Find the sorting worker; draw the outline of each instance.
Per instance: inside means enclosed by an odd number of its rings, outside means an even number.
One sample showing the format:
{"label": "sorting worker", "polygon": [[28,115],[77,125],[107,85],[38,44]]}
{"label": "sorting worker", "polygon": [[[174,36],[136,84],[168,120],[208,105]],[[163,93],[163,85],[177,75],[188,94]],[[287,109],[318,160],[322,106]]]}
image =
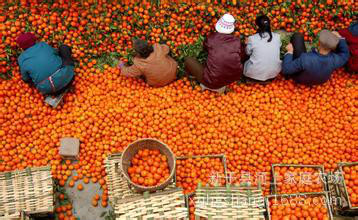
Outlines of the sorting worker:
{"label": "sorting worker", "polygon": [[45,95],[57,95],[62,93],[72,84],[74,76],[74,61],[71,56],[71,47],[64,45],[60,46],[58,51],[56,50],[45,42],[36,42],[37,40],[35,35],[31,33],[23,33],[16,40],[19,47],[23,49],[23,51],[18,58],[18,62],[22,78],[25,82],[32,84],[36,87],[39,92]]}
{"label": "sorting worker", "polygon": [[319,35],[319,45],[318,50],[314,49],[310,52],[306,52],[303,35],[299,33],[294,34],[291,39],[291,43],[287,45],[287,52],[283,60],[282,70],[283,74],[292,78],[296,83],[303,84],[308,86],[322,84],[329,80],[333,71],[345,65],[349,58],[349,49],[346,40],[340,36],[338,32],[333,32],[326,30],[322,30]]}

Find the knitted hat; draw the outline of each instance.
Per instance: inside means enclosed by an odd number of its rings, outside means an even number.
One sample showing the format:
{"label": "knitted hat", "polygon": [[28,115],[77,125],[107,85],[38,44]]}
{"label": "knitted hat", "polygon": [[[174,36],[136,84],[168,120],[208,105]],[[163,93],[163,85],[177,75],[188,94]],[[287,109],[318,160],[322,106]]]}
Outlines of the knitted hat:
{"label": "knitted hat", "polygon": [[232,15],[228,14],[224,14],[219,20],[216,24],[215,28],[217,32],[225,34],[230,34],[234,31],[235,27],[235,19]]}
{"label": "knitted hat", "polygon": [[19,36],[16,40],[16,41],[20,48],[22,48],[24,50],[33,46],[34,44],[35,46],[36,40],[37,40],[35,35],[31,33],[23,33],[19,35]]}
{"label": "knitted hat", "polygon": [[330,31],[326,30],[322,30],[320,33],[319,40],[321,46],[327,49],[331,50],[335,50],[339,42],[339,37],[334,34]]}

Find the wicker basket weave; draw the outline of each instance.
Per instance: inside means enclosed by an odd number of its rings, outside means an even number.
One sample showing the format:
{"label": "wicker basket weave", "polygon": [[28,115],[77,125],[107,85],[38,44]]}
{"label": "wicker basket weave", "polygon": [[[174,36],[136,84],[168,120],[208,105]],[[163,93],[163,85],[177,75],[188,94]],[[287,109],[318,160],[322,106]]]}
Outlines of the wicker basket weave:
{"label": "wicker basket weave", "polygon": [[[116,154],[109,155],[105,161],[106,176],[106,180],[108,188],[109,201],[113,207],[119,200],[126,198],[140,195],[140,193],[132,190],[129,186],[127,181],[122,173],[121,162],[121,153],[116,153]],[[175,188],[175,182],[173,179],[173,182],[164,190],[169,190]]]}
{"label": "wicker basket weave", "polygon": [[37,168],[29,168],[24,170],[2,173],[0,173],[0,217],[9,216],[13,217],[17,216],[20,217],[22,211],[27,214],[48,213],[53,212],[54,206],[54,197],[52,175],[51,177],[50,167],[39,167]]}
{"label": "wicker basket weave", "polygon": [[158,219],[165,220],[178,219],[183,219],[183,220],[188,218],[188,210],[185,206],[185,197],[183,193],[181,188],[174,189],[162,192],[158,192],[151,194],[138,196],[125,199],[122,200],[115,205],[115,213],[117,217],[116,220],[133,220]]}
{"label": "wicker basket weave", "polygon": [[263,194],[261,189],[257,187],[248,187],[229,186],[225,187],[198,187],[196,191],[193,196],[195,204],[195,219],[216,219],[220,220],[229,219],[241,219],[260,220],[264,220],[265,216],[264,214],[266,210],[265,207]]}
{"label": "wicker basket weave", "polygon": [[[146,138],[148,139],[144,139],[138,140],[129,145],[123,152],[121,160],[122,170],[124,176],[127,180],[137,191],[142,192],[146,191],[153,192],[163,189],[171,183],[173,178],[175,174],[175,157],[173,153],[168,146],[158,140]],[[147,187],[136,184],[132,182],[128,174],[128,168],[130,167],[132,158],[136,155],[135,154],[142,149],[158,150],[167,157],[170,171],[170,175],[164,182],[157,186]]]}

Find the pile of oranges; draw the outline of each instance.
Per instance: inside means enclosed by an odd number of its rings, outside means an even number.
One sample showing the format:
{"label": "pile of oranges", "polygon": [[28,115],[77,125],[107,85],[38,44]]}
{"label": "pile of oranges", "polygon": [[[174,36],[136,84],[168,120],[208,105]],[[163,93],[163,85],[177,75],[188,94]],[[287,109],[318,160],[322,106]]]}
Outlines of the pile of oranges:
{"label": "pile of oranges", "polygon": [[276,188],[278,194],[292,194],[299,193],[320,192],[324,192],[324,184],[323,179],[325,178],[324,175],[320,169],[308,167],[275,167],[274,172],[275,177],[276,181]]}
{"label": "pile of oranges", "polygon": [[326,202],[324,197],[320,196],[308,197],[303,196],[301,197],[295,197],[287,198],[277,197],[269,200],[269,205],[271,217],[272,220],[297,220],[301,219],[308,220],[328,220],[329,218],[328,210],[326,206]]}
{"label": "pile of oranges", "polygon": [[184,193],[194,192],[199,183],[203,186],[209,185],[212,186],[221,186],[225,184],[226,180],[226,175],[222,159],[220,158],[214,158],[205,157],[201,158],[196,158],[180,159],[176,161],[177,167],[176,172],[176,176],[177,186],[184,188]]}
{"label": "pile of oranges", "polygon": [[[110,57],[125,57],[132,46],[132,37],[140,37],[152,43],[164,41],[170,46],[175,57],[182,54],[181,45],[194,43],[200,34],[205,35],[213,31],[215,23],[223,13],[229,12],[237,18],[235,35],[242,37],[256,32],[255,17],[264,10],[272,18],[272,28],[304,32],[306,40],[313,40],[314,35],[323,28],[338,29],[347,27],[352,20],[354,12],[358,11],[358,1],[337,1],[333,4],[300,0],[286,1],[246,1],[239,5],[196,3],[165,3],[159,6],[153,6],[148,3],[138,4],[99,0],[74,1],[56,0],[51,5],[48,1],[30,0],[0,1],[0,78],[6,71],[12,79],[0,81],[0,160],[0,172],[36,166],[50,165],[53,176],[62,187],[66,185],[82,190],[87,182],[100,183],[104,194],[100,199],[102,205],[106,206],[108,197],[104,159],[110,154],[121,151],[132,142],[141,138],[156,138],[167,144],[177,156],[225,154],[227,159],[227,171],[239,175],[245,172],[252,174],[266,173],[270,181],[271,163],[298,164],[323,164],[327,171],[335,170],[339,161],[358,161],[358,75],[353,75],[341,69],[334,72],[331,80],[323,85],[311,87],[301,86],[279,77],[267,85],[249,84],[231,84],[229,94],[221,95],[193,87],[185,77],[163,88],[151,88],[139,79],[126,78],[104,58]],[[24,31],[33,31],[42,40],[55,47],[61,44],[71,45],[76,61],[74,91],[65,96],[63,106],[53,109],[45,104],[42,95],[22,81],[16,59],[20,52],[16,45],[16,37]],[[204,185],[209,183],[212,172],[223,175],[224,169],[219,160],[202,158],[178,161],[178,186],[183,187],[186,192],[192,192],[200,181]],[[81,142],[79,161],[76,165],[62,160],[58,153],[59,141],[61,137],[78,137]],[[269,193],[269,183],[264,187],[265,193]],[[98,205],[100,200],[94,197],[93,204]],[[355,185],[349,188],[357,195]],[[296,189],[283,189],[287,191],[303,191]],[[77,180],[83,180],[84,184],[79,184]]]}
{"label": "pile of oranges", "polygon": [[55,211],[59,220],[76,220],[77,218],[73,215],[72,208],[73,208],[71,203],[67,203],[69,204],[63,205],[56,207]]}
{"label": "pile of oranges", "polygon": [[131,161],[131,165],[128,169],[128,173],[132,182],[136,184],[148,187],[153,186],[159,185],[168,179],[170,175],[170,170],[168,162],[167,157],[158,150],[140,149],[134,156]]}
{"label": "pile of oranges", "polygon": [[346,184],[347,189],[350,201],[353,207],[358,207],[358,165],[354,165],[356,166],[347,166],[343,168],[344,176],[344,180]]}

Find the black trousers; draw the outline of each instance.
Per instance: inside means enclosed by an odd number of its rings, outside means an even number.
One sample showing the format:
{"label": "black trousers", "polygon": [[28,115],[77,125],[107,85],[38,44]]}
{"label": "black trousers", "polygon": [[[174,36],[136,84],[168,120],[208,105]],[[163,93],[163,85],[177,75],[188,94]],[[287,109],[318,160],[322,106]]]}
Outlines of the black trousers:
{"label": "black trousers", "polygon": [[74,60],[72,59],[72,55],[71,48],[69,46],[65,45],[61,45],[58,50],[59,52],[59,54],[62,59],[63,64],[62,64],[63,66],[70,65],[74,66]]}
{"label": "black trousers", "polygon": [[[69,46],[65,45],[61,45],[58,50],[60,56],[62,60],[62,66],[70,65],[74,66],[74,61],[72,57],[72,54],[71,49]],[[74,77],[65,87],[55,92],[50,94],[51,95],[56,96],[61,94],[67,90],[68,88],[72,86],[74,79]]]}
{"label": "black trousers", "polygon": [[306,53],[307,51],[304,41],[304,36],[300,33],[294,33],[291,38],[291,41],[290,41],[293,46],[293,59],[299,58],[302,53]]}

